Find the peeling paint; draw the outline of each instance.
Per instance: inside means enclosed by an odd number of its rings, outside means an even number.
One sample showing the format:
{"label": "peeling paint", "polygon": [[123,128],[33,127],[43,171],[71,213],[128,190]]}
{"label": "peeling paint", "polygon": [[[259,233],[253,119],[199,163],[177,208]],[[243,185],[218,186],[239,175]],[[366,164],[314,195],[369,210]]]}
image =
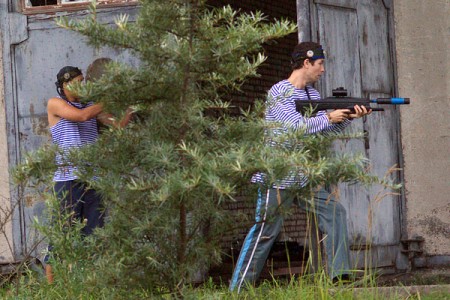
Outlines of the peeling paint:
{"label": "peeling paint", "polygon": [[43,117],[42,115],[31,119],[33,133],[37,134],[35,135],[46,136],[50,136],[48,129],[48,121],[47,116],[44,115]]}

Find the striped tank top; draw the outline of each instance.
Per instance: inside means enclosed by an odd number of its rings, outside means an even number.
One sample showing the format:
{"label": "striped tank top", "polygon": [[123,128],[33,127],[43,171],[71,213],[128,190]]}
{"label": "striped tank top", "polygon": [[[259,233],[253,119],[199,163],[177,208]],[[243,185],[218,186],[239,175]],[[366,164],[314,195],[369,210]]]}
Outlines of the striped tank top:
{"label": "striped tank top", "polygon": [[[92,144],[97,140],[98,136],[97,119],[93,118],[84,122],[76,122],[61,118],[55,125],[50,128],[51,135],[53,144],[57,145],[59,148],[56,158],[57,169],[52,180],[56,182],[74,180],[78,178],[75,174],[77,167],[72,164],[68,159],[68,155],[71,149],[82,147],[86,145]],[[65,100],[71,105],[79,109],[82,109],[93,105],[93,103],[83,104]]]}

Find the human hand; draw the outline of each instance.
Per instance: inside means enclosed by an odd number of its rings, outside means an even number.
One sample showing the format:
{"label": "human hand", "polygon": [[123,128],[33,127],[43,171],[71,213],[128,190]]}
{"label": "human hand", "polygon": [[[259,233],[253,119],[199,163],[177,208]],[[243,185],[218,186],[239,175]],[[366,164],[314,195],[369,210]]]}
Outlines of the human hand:
{"label": "human hand", "polygon": [[367,110],[368,109],[364,106],[355,105],[354,108],[355,113],[350,113],[348,116],[349,119],[360,118],[366,115],[369,115],[372,111],[371,109]]}
{"label": "human hand", "polygon": [[337,109],[333,111],[328,113],[327,114],[327,115],[331,123],[340,123],[344,121],[349,118],[350,114],[351,114],[351,110],[347,109]]}

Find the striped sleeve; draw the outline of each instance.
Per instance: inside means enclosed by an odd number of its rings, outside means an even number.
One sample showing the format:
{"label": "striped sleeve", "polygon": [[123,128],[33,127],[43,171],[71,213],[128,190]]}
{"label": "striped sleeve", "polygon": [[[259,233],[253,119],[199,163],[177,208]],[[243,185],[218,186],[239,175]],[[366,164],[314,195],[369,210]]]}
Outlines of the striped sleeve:
{"label": "striped sleeve", "polygon": [[[327,133],[334,132],[339,132],[345,128],[351,121],[347,121],[339,124],[333,124],[329,121],[325,111],[318,112],[316,116],[310,117],[305,117],[300,113],[296,111],[295,100],[307,100],[308,96],[304,90],[294,88],[293,86],[290,87],[288,82],[283,81],[273,87],[269,92],[268,110],[267,108],[266,120],[273,122],[280,122],[284,127],[288,128],[297,129],[306,127],[306,132],[309,134],[315,134],[321,132]],[[311,100],[320,100],[320,95],[316,90],[311,87],[309,87],[310,96]]]}

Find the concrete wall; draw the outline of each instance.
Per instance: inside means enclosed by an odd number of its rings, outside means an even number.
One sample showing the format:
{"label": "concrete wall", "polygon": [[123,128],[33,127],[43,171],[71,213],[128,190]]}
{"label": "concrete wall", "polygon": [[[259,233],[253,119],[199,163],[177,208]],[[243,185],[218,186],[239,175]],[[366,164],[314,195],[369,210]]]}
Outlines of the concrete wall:
{"label": "concrete wall", "polygon": [[14,260],[13,255],[13,247],[12,224],[11,220],[12,204],[10,199],[9,170],[7,139],[5,99],[4,86],[2,45],[0,37],[0,261],[6,261],[11,262]]}
{"label": "concrete wall", "polygon": [[398,86],[399,94],[405,97],[411,97],[412,104],[401,109],[402,142],[403,146],[406,205],[406,228],[409,238],[416,236],[424,236],[424,247],[426,255],[450,255],[450,91],[450,0],[425,1],[421,0],[394,0],[394,14],[396,34],[396,57],[398,65]]}

